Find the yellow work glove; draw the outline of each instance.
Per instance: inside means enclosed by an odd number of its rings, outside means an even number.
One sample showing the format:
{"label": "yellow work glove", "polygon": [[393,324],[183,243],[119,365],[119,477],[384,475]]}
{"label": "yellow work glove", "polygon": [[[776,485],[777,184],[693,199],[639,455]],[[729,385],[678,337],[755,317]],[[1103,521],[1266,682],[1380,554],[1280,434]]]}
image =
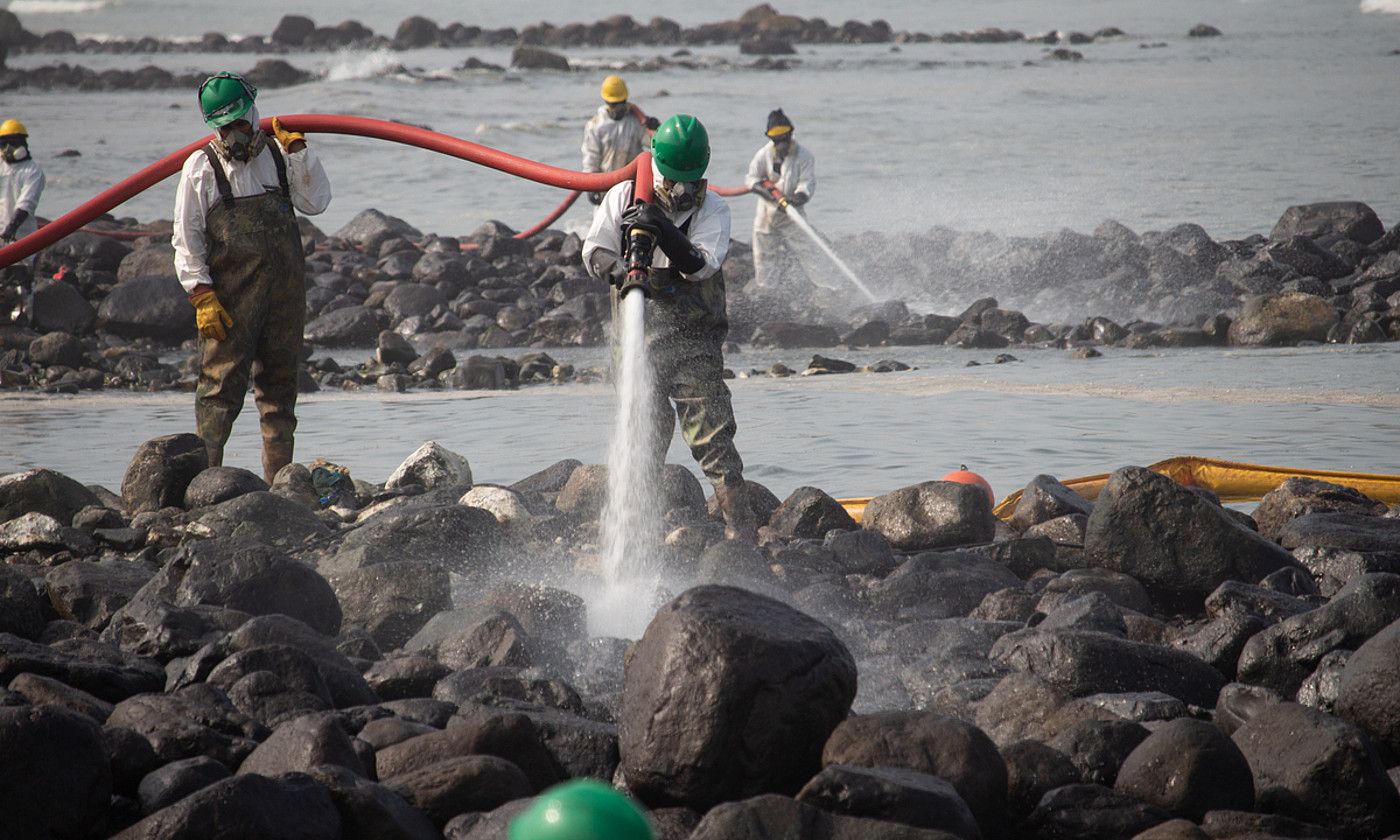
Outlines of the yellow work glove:
{"label": "yellow work glove", "polygon": [[189,299],[196,310],[196,322],[200,334],[206,338],[221,341],[227,338],[227,330],[233,326],[233,320],[224,308],[213,291],[206,291],[193,296]]}
{"label": "yellow work glove", "polygon": [[276,138],[283,148],[288,152],[292,151],[291,145],[296,142],[305,142],[305,137],[302,132],[290,131],[285,129],[280,122],[280,118],[274,117],[272,121],[273,132]]}

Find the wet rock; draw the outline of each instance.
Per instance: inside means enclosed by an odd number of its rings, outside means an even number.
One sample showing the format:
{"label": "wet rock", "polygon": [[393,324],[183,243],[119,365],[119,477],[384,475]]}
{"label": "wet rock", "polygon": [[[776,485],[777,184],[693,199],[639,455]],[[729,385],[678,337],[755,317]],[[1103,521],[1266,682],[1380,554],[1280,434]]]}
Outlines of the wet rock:
{"label": "wet rock", "polygon": [[366,629],[381,648],[391,649],[403,644],[434,615],[452,607],[449,571],[443,567],[416,561],[388,561],[361,568],[329,572],[326,577],[331,584],[342,607],[345,625]]}
{"label": "wet rock", "polygon": [[18,675],[28,673],[52,678],[89,693],[105,701],[116,703],[136,694],[162,690],[165,675],[157,663],[139,657],[124,655],[119,651],[98,643],[77,641],[52,645],[37,644],[6,633],[0,633],[0,684],[7,684]]}
{"label": "wet rock", "polygon": [[0,476],[0,523],[28,513],[43,513],[63,523],[71,522],[76,514],[87,506],[100,504],[97,497],[87,488],[63,474],[42,468]]}
{"label": "wet rock", "polygon": [[1245,303],[1238,317],[1229,328],[1229,343],[1236,346],[1269,346],[1292,345],[1305,341],[1323,342],[1338,319],[1336,311],[1327,299],[1297,291],[1251,297]]}
{"label": "wet rock", "polygon": [[519,768],[537,792],[564,779],[563,772],[545,744],[542,731],[528,715],[517,712],[481,709],[475,714],[453,717],[448,728],[415,737],[378,751],[375,757],[378,778],[388,780],[428,767],[438,762],[466,755],[489,755],[507,760]]}
{"label": "wet rock", "polygon": [[1211,25],[1202,23],[1194,26],[1188,31],[1188,36],[1197,38],[1212,37],[1218,37],[1222,35],[1221,31],[1217,28]]}
{"label": "wet rock", "polygon": [[167,344],[174,345],[196,336],[194,310],[174,274],[173,263],[165,265],[169,273],[156,276],[134,276],[119,283],[104,299],[98,311],[98,328],[126,339],[146,338]]}
{"label": "wet rock", "polygon": [[423,238],[423,233],[403,220],[383,213],[371,208],[360,212],[341,228],[335,232],[334,237],[361,246],[367,251],[377,252],[379,244],[390,238],[397,237],[415,241]]}
{"label": "wet rock", "polygon": [[145,442],[138,448],[129,465],[122,482],[122,497],[127,511],[133,514],[181,505],[188,487],[195,477],[208,467],[208,455],[203,441],[194,434],[183,433],[154,438]]}
{"label": "wet rock", "polygon": [[1055,545],[1076,548],[1083,548],[1088,519],[1086,514],[1070,514],[1045,521],[1027,528],[1023,534],[1028,538],[1042,537],[1052,541]]}
{"label": "wet rock", "polygon": [[[855,695],[855,665],[848,650],[826,627],[803,614],[763,596],[730,587],[702,586],[689,591],[658,611],[628,662],[619,732],[622,768],[631,789],[647,801],[712,804],[742,795],[773,790],[794,792],[815,773],[826,737],[846,713]],[[710,710],[701,719],[691,714],[696,707]]]}
{"label": "wet rock", "polygon": [[32,363],[47,367],[59,366],[75,368],[89,366],[88,354],[82,342],[66,332],[50,332],[34,340],[29,344],[28,353]]}
{"label": "wet rock", "polygon": [[1171,818],[1161,809],[1144,803],[1132,796],[1096,784],[1075,784],[1048,791],[1023,825],[1025,831],[1035,832],[1032,836],[1054,840],[1110,840],[1133,837]]}
{"label": "wet rock", "polygon": [[104,743],[111,762],[114,794],[136,798],[139,785],[144,777],[160,767],[162,763],[146,739],[137,733],[124,727],[104,726],[102,732]]}
{"label": "wet rock", "polygon": [[265,58],[260,60],[244,74],[250,83],[262,88],[272,88],[287,87],[305,83],[315,78],[312,74],[301,70],[280,59]]}
{"label": "wet rock", "polygon": [[1188,653],[1132,641],[1101,633],[1064,630],[1049,631],[1027,630],[1003,636],[992,649],[991,658],[1015,669],[1029,672],[1073,696],[1084,696],[1101,692],[1162,691],[1186,702],[1211,708],[1225,681],[1221,674]]}
{"label": "wet rock", "polygon": [[521,495],[504,487],[477,485],[461,497],[459,504],[485,510],[493,515],[500,524],[505,535],[519,539],[526,537],[530,532],[534,517]]}
{"label": "wet rock", "polygon": [[1232,736],[1252,769],[1258,809],[1264,812],[1324,823],[1350,836],[1381,837],[1400,827],[1400,800],[1368,738],[1347,721],[1290,702],[1263,707]]}
{"label": "wet rock", "polygon": [[1174,646],[1195,656],[1230,679],[1236,676],[1240,655],[1248,641],[1270,625],[1269,621],[1253,613],[1227,612],[1219,615],[1188,633],[1175,640]]}
{"label": "wet rock", "polygon": [[[321,572],[328,574],[366,568],[387,563],[415,562],[448,569],[464,575],[480,578],[493,570],[500,545],[501,526],[489,512],[481,509],[453,504],[435,504],[426,502],[420,505],[412,504],[374,516],[366,523],[349,532],[329,549],[328,555],[320,563]],[[442,492],[452,499],[457,497],[463,485],[443,484]]]}
{"label": "wet rock", "polygon": [[260,491],[247,493],[202,510],[195,524],[211,536],[245,539],[277,546],[292,547],[331,535],[330,528],[311,512],[295,502],[270,492]]}
{"label": "wet rock", "polygon": [[314,22],[309,18],[298,15],[283,15],[269,37],[273,42],[290,46],[301,46],[316,28]]}
{"label": "wet rock", "polygon": [[521,770],[509,761],[498,757],[477,755],[451,758],[388,779],[385,783],[388,788],[398,793],[414,807],[426,815],[433,824],[442,827],[457,814],[492,810],[511,801],[531,796],[535,791]]}
{"label": "wet rock", "polygon": [[394,332],[385,330],[379,333],[375,358],[383,365],[400,364],[408,365],[418,359],[418,353],[411,343],[404,337]]}
{"label": "wet rock", "polygon": [[806,840],[863,840],[876,837],[886,840],[952,840],[956,835],[934,830],[916,828],[899,824],[832,814],[818,808],[779,795],[764,795],[750,799],[722,804],[710,810],[696,827],[688,840],[767,840],[771,838],[802,838]]}
{"label": "wet rock", "polygon": [[1400,620],[1390,624],[1362,644],[1346,661],[1337,686],[1336,714],[1361,729],[1392,754],[1400,754],[1400,708],[1395,700],[1400,693],[1400,683],[1396,679],[1400,661]]}
{"label": "wet rock", "polygon": [[560,54],[542,48],[526,46],[518,46],[512,51],[510,65],[514,69],[553,70],[566,72],[571,69],[567,58]]}
{"label": "wet rock", "polygon": [[862,527],[880,534],[897,550],[912,551],[992,541],[995,532],[995,519],[991,512],[991,504],[984,490],[976,486],[954,482],[934,481],[903,488],[872,499],[863,512]]}
{"label": "wet rock", "polygon": [[1324,250],[1307,237],[1295,236],[1284,241],[1269,243],[1259,252],[1260,256],[1287,267],[1303,277],[1312,277],[1322,281],[1333,281],[1346,277],[1352,273],[1354,266],[1329,251]]}
{"label": "wet rock", "polygon": [[1250,810],[1254,804],[1254,787],[1249,763],[1228,736],[1209,723],[1188,719],[1178,719],[1164,724],[1139,744],[1127,757],[1118,773],[1115,788],[1176,815],[1198,821],[1209,811],[1219,809]]}
{"label": "wet rock", "polygon": [[257,740],[267,736],[266,728],[235,709],[221,690],[201,685],[184,689],[175,694],[141,694],[119,702],[108,719],[108,725],[128,728],[143,736],[163,763],[204,755],[214,759],[232,769],[238,767],[257,745]]}
{"label": "wet rock", "polygon": [[1364,575],[1352,581],[1326,604],[1309,612],[1284,620],[1259,632],[1248,640],[1239,656],[1238,669],[1240,681],[1270,688],[1286,696],[1294,696],[1302,683],[1326,654],[1338,648],[1357,646],[1400,617],[1400,576],[1378,573]]}
{"label": "wet rock", "polygon": [[[18,569],[7,565],[0,565],[0,633],[12,634],[31,641],[40,639],[46,623],[44,605],[30,578]],[[72,563],[64,565],[83,565]]]}
{"label": "wet rock", "polygon": [[960,552],[929,552],[909,558],[884,580],[872,585],[864,597],[873,611],[885,617],[906,620],[911,618],[938,619],[968,615],[989,593],[1021,584],[1014,574],[998,563]]}
{"label": "wet rock", "polygon": [[838,346],[840,338],[836,330],[830,326],[805,324],[789,322],[768,322],[758,326],[750,340],[755,347],[771,347],[781,349],[810,348],[826,348]]}
{"label": "wet rock", "polygon": [[149,816],[117,835],[112,840],[153,840],[157,838],[230,836],[308,840],[338,840],[341,836],[341,818],[329,793],[311,778],[302,774],[294,774],[275,779],[254,775],[236,776],[210,785]]}
{"label": "wet rock", "polygon": [[248,470],[236,467],[219,466],[207,468],[195,476],[185,490],[184,507],[191,509],[215,505],[248,493],[270,490],[268,484],[260,477]]}
{"label": "wet rock", "polygon": [[1295,698],[1298,703],[1332,713],[1339,695],[1341,677],[1353,652],[1345,650],[1336,650],[1329,653],[1320,660],[1316,669],[1301,685]]}
{"label": "wet rock", "polygon": [[332,702],[337,708],[373,704],[377,699],[364,680],[359,670],[336,646],[334,640],[319,634],[301,622],[282,614],[272,614],[249,619],[227,635],[224,641],[229,654],[270,645],[283,645],[293,647],[314,660],[317,668],[329,691]]}
{"label": "wet rock", "polygon": [[424,814],[410,805],[397,793],[382,785],[368,781],[343,768],[331,765],[320,765],[307,772],[328,791],[341,815],[344,834],[342,840],[440,840],[441,835]]}
{"label": "wet rock", "polygon": [[377,311],[364,306],[346,306],[325,313],[309,321],[304,327],[304,337],[307,342],[321,347],[345,347],[372,345],[381,329],[380,318]]}
{"label": "wet rock", "polygon": [[1038,474],[1024,489],[1009,522],[1016,529],[1023,532],[1031,527],[1061,517],[1077,514],[1087,516],[1093,509],[1092,503],[1051,476]]}
{"label": "wet rock", "polygon": [[1090,718],[1077,720],[1067,726],[1049,741],[1049,745],[1067,756],[1075,766],[1085,783],[1112,786],[1116,779],[1122,762],[1148,735],[1148,731],[1138,723],[1124,720],[1110,719],[1103,720]]}
{"label": "wet rock", "polygon": [[397,656],[374,663],[364,674],[366,681],[377,696],[384,700],[392,700],[431,696],[434,685],[451,673],[451,669],[430,656],[416,655]]}
{"label": "wet rock", "polygon": [[1311,610],[1315,605],[1293,596],[1263,587],[1240,583],[1236,581],[1226,581],[1206,599],[1206,615],[1212,618],[1229,612],[1257,615],[1273,623]]}
{"label": "wet rock", "polygon": [[1041,586],[1038,610],[1048,612],[1063,603],[1091,593],[1101,593],[1118,606],[1135,612],[1146,612],[1150,610],[1150,601],[1144,588],[1131,576],[1102,569],[1075,568],[1065,572]]}
{"label": "wet rock", "polygon": [[1018,821],[1032,811],[1047,792],[1066,785],[1078,784],[1082,781],[1077,768],[1063,753],[1039,741],[1023,740],[1004,747],[1001,751],[1007,770],[1008,786],[1007,804],[1013,821]]}
{"label": "wet rock", "polygon": [[972,813],[951,784],[935,776],[899,768],[865,768],[834,764],[826,767],[799,792],[797,800],[836,813],[944,831],[967,840],[980,840],[981,835]]}
{"label": "wet rock", "polygon": [[418,283],[400,283],[389,294],[383,303],[384,309],[396,323],[412,317],[428,317],[436,308],[448,306],[448,298],[435,286]]}
{"label": "wet rock", "polygon": [[1314,824],[1273,814],[1226,810],[1216,810],[1206,814],[1201,823],[1201,827],[1209,838],[1247,838],[1260,836],[1298,838],[1311,838],[1315,840],[1338,840],[1341,836],[1334,831]]}
{"label": "wet rock", "polygon": [[205,756],[197,756],[192,758],[171,762],[148,774],[140,782],[139,797],[143,813],[151,814],[177,802],[198,791],[232,776],[231,771],[221,763]]}
{"label": "wet rock", "polygon": [[797,51],[790,42],[782,38],[771,35],[759,34],[746,39],[740,43],[740,53],[744,55],[795,55]]}
{"label": "wet rock", "polygon": [[[231,703],[238,711],[267,726],[276,727],[305,713],[327,710],[331,705],[330,691],[321,675],[316,662],[309,654],[285,645],[263,645],[236,652],[220,661],[208,674],[207,683],[226,692]],[[192,676],[187,665],[184,677]]]}
{"label": "wet rock", "polygon": [[1039,630],[1070,629],[1102,632],[1125,637],[1127,632],[1122,611],[1102,593],[1096,592],[1063,602],[1047,613],[1036,626]]}
{"label": "wet rock", "polygon": [[244,761],[237,772],[241,775],[258,774],[269,777],[291,772],[306,772],[319,765],[336,765],[362,776],[365,770],[343,727],[334,715],[322,714],[309,714],[279,725]]}
{"label": "wet rock", "polygon": [[1085,533],[1085,557],[1090,565],[1129,574],[1142,583],[1157,602],[1165,604],[1197,604],[1226,579],[1253,582],[1281,568],[1299,565],[1288,552],[1234,521],[1225,510],[1167,478],[1140,467],[1125,467],[1113,473],[1096,501]]}
{"label": "wet rock", "polygon": [[1381,221],[1370,207],[1360,202],[1340,201],[1298,205],[1287,208],[1269,236],[1273,240],[1285,240],[1293,236],[1305,236],[1317,240],[1330,234],[1339,235],[1363,244],[1369,244],[1381,238],[1385,231]]}
{"label": "wet rock", "polygon": [[823,538],[834,529],[853,530],[859,527],[841,505],[834,499],[816,487],[799,487],[773,512],[768,524],[777,534],[789,538]]}
{"label": "wet rock", "polygon": [[851,531],[841,530],[829,531],[824,540],[824,546],[830,549],[847,574],[868,574],[884,577],[897,567],[898,562],[887,540],[875,532],[860,529]]}
{"label": "wet rock", "polygon": [[0,754],[8,757],[0,766],[0,804],[6,835],[17,838],[30,837],[77,838],[91,836],[94,827],[104,824],[112,791],[112,775],[100,726],[87,716],[51,705],[0,706]]}
{"label": "wet rock", "polygon": [[18,676],[10,682],[9,689],[36,705],[51,705],[61,707],[85,716],[100,724],[104,723],[111,713],[112,705],[84,691],[68,686],[57,680],[26,673]]}
{"label": "wet rock", "polygon": [[1005,765],[995,746],[981,730],[965,722],[927,712],[882,712],[848,719],[833,732],[822,752],[822,764],[904,768],[939,777],[951,783],[977,820],[984,832],[994,836],[1004,824],[1007,777]]}
{"label": "wet rock", "polygon": [[1282,529],[1288,521],[1312,513],[1329,512],[1344,512],[1376,516],[1386,513],[1386,504],[1376,501],[1351,488],[1329,482],[1303,477],[1291,477],[1263,497],[1252,515],[1259,526],[1260,533],[1269,539],[1278,540]]}
{"label": "wet rock", "polygon": [[1313,513],[1290,520],[1280,528],[1278,536],[1280,544],[1289,549],[1329,548],[1377,553],[1400,551],[1400,520],[1342,511]]}
{"label": "wet rock", "polygon": [[386,482],[386,489],[395,489],[412,483],[431,489],[442,486],[461,487],[463,491],[469,489],[472,482],[471,470],[466,458],[445,448],[435,441],[428,441],[416,450],[395,469]]}

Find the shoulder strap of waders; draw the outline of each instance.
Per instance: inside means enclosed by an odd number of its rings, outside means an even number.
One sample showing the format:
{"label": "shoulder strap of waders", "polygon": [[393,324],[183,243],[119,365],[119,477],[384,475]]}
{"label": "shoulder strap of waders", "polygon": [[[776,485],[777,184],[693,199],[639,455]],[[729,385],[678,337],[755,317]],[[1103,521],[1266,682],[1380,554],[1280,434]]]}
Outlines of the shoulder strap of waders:
{"label": "shoulder strap of waders", "polygon": [[212,143],[205,146],[202,151],[211,167],[222,202],[226,208],[233,208],[234,198],[230,184],[214,149]]}
{"label": "shoulder strap of waders", "polygon": [[267,143],[267,148],[271,151],[281,190],[284,198],[290,199],[290,193],[285,160],[279,148],[278,142],[274,139]]}

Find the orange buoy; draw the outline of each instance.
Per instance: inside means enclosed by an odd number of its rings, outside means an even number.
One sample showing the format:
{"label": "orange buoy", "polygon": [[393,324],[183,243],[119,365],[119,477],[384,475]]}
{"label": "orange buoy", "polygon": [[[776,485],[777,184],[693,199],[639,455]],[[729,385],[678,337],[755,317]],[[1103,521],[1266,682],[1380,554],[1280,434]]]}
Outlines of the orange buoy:
{"label": "orange buoy", "polygon": [[992,487],[983,477],[976,473],[968,470],[966,465],[960,465],[959,469],[943,476],[940,480],[980,486],[985,492],[991,505],[995,506],[996,500]]}

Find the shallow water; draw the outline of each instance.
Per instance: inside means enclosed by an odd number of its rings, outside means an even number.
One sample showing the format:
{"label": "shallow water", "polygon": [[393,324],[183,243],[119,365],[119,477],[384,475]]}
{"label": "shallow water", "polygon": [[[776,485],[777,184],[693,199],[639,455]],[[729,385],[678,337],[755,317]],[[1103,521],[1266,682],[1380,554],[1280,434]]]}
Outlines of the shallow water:
{"label": "shallow water", "polygon": [[[800,485],[815,485],[837,496],[874,494],[942,475],[963,463],[987,477],[1001,497],[1041,472],[1068,478],[1187,453],[1286,466],[1400,473],[1394,442],[1400,429],[1400,392],[1394,377],[1400,345],[1262,350],[1106,351],[1103,359],[1075,360],[1062,350],[1015,350],[1022,362],[965,368],[968,359],[990,362],[994,353],[943,348],[886,348],[881,351],[828,351],[827,355],[865,363],[889,356],[920,366],[906,373],[739,379],[731,382],[747,474],[783,496]],[[298,461],[322,456],[348,466],[357,477],[379,482],[424,440],[434,439],[468,457],[478,482],[510,483],[563,457],[604,463],[614,407],[611,385],[530,386],[515,392],[373,393],[318,393],[301,398]],[[153,436],[193,430],[193,395],[105,393],[67,397],[0,395],[0,473],[42,465],[115,489],[137,444]],[[250,401],[227,449],[228,463],[259,470],[256,412]],[[734,370],[764,369],[778,359],[800,369],[811,353],[746,350],[727,359]],[[602,350],[554,352],[564,363],[602,364]],[[668,460],[695,468],[677,437]]]}

